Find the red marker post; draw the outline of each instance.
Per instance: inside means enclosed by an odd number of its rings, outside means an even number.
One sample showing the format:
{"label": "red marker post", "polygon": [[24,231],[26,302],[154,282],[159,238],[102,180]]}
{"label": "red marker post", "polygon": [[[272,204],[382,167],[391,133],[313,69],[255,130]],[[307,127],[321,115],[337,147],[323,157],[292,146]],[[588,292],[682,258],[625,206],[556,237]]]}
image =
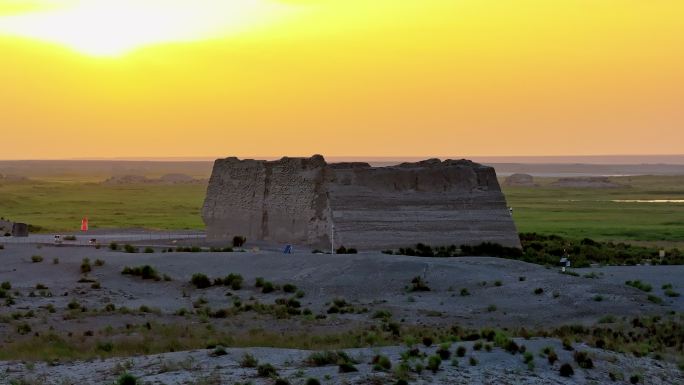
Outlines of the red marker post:
{"label": "red marker post", "polygon": [[81,230],[81,231],[86,232],[88,231],[88,219],[89,218],[85,217],[82,219]]}

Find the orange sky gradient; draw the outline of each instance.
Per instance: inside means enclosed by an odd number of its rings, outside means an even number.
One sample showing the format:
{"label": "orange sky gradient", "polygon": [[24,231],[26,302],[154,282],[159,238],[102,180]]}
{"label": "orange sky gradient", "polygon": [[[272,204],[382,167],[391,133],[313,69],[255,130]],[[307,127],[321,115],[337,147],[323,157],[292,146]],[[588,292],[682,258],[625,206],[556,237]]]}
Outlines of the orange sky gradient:
{"label": "orange sky gradient", "polygon": [[684,154],[684,0],[280,0],[110,1],[0,0],[0,159],[281,155],[376,156],[575,155],[598,154]]}

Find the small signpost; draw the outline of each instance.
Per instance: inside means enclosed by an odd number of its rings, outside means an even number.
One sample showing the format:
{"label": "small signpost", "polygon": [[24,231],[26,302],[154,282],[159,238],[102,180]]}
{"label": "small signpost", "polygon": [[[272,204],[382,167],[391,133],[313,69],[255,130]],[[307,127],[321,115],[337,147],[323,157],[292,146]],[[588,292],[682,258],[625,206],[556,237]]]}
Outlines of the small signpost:
{"label": "small signpost", "polygon": [[561,272],[565,273],[566,272],[566,268],[569,268],[571,265],[570,258],[565,248],[564,251],[564,256],[560,259],[559,263],[561,266]]}

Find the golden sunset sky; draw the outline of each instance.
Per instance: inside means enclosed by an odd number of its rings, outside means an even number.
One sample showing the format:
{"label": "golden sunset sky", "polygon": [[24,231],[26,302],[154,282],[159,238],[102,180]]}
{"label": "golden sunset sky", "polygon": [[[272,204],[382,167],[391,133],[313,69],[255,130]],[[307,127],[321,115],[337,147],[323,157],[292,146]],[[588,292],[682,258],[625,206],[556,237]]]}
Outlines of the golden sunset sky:
{"label": "golden sunset sky", "polygon": [[423,156],[635,154],[684,154],[684,0],[81,0],[0,0],[0,159],[27,159],[115,157],[306,155],[320,153],[330,156]]}

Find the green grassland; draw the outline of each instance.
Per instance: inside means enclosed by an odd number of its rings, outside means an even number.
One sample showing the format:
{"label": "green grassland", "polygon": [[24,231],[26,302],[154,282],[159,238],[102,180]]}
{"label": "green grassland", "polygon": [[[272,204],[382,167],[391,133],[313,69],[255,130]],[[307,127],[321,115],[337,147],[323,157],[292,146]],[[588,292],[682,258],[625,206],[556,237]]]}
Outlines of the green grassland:
{"label": "green grassland", "polygon": [[616,200],[684,200],[684,176],[637,176],[635,177],[615,177],[610,179],[627,187],[610,189],[553,188],[548,185],[556,178],[534,178],[539,187],[503,187],[508,203],[512,207],[516,224],[520,232],[535,232],[545,234],[555,234],[570,238],[582,238],[586,237],[598,240],[619,240],[684,243],[684,203],[656,203],[612,202]]}
{"label": "green grassland", "polygon": [[[615,189],[583,189],[555,188],[548,186],[555,178],[537,178],[538,188],[503,187],[508,203],[513,209],[519,232],[536,232],[544,234],[556,234],[570,238],[591,238],[599,240],[621,240],[684,244],[684,203],[637,203],[611,202],[617,200],[684,199],[684,176],[639,176],[612,178],[615,182],[629,186]],[[140,228],[177,230],[203,228],[200,212],[206,188],[205,184],[185,185],[138,185],[118,186],[104,185],[91,180],[67,180],[46,179],[24,182],[10,182],[0,185],[0,216],[37,225],[47,232],[77,230],[84,215],[89,217],[92,228]]]}
{"label": "green grassland", "polygon": [[0,185],[0,215],[13,220],[25,222],[41,227],[43,231],[77,231],[80,226],[81,218],[87,215],[91,228],[137,228],[160,229],[202,229],[204,226],[200,216],[200,212],[206,190],[206,184],[150,185],[137,185],[117,186],[105,185],[93,182],[41,181],[31,181]]}

